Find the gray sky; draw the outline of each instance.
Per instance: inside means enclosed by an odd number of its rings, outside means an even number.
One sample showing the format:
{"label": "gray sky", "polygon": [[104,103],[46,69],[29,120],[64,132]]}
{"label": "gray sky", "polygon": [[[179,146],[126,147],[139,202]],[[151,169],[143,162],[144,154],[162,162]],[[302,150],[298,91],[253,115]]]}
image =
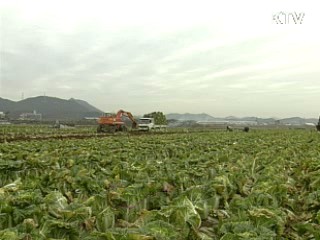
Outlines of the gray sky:
{"label": "gray sky", "polygon": [[[149,0],[143,1],[71,1],[27,0],[29,1],[1,0],[0,5],[1,20],[0,25],[0,97],[19,101],[23,92],[25,98],[44,94],[68,99],[72,97],[85,100],[104,111],[115,111],[121,108],[137,114],[158,110],[168,113],[200,113],[205,112],[217,117],[232,115],[240,116],[279,117],[299,116],[306,117],[318,117],[320,110],[319,106],[320,94],[320,57],[319,4],[315,1],[281,1],[277,0],[265,1],[153,1]],[[305,13],[302,24],[294,24],[292,18],[285,24],[277,24],[273,19],[273,15],[281,11],[288,13]]]}

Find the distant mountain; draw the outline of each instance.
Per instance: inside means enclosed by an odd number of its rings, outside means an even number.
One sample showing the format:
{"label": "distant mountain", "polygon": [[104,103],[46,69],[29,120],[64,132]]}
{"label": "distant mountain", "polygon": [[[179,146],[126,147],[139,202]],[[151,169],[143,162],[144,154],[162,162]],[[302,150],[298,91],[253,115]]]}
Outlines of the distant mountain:
{"label": "distant mountain", "polygon": [[317,124],[318,120],[319,119],[312,118],[306,119],[298,117],[291,117],[293,118],[288,118],[282,119],[281,118],[280,123],[284,124],[299,125],[303,125],[307,123],[312,123]]}
{"label": "distant mountain", "polygon": [[199,122],[197,121],[206,122],[224,122],[232,124],[234,123],[249,122],[254,122],[258,124],[273,124],[294,125],[304,125],[309,123],[313,123],[317,125],[318,119],[314,118],[310,118],[306,119],[298,117],[287,118],[276,120],[278,119],[270,118],[246,117],[240,117],[230,116],[222,118],[216,118],[209,115],[205,113],[199,114],[192,114],[188,113],[184,114],[172,113],[174,114],[168,114],[166,115],[167,119],[173,119],[181,121],[194,121]]}
{"label": "distant mountain", "polygon": [[70,101],[74,101],[79,104],[86,108],[87,109],[91,111],[101,112],[101,110],[100,110],[95,107],[91,105],[87,102],[86,101],[72,98],[68,100]]}
{"label": "distant mountain", "polygon": [[14,107],[15,102],[7,99],[4,99],[0,97],[0,112],[6,112],[5,108],[6,109],[8,109],[12,108],[13,105]]}
{"label": "distant mountain", "polygon": [[230,120],[238,120],[240,119],[234,116],[228,116],[223,119]]}
{"label": "distant mountain", "polygon": [[167,114],[166,117],[168,119],[173,119],[183,121],[211,121],[215,120],[215,118],[205,113],[198,114],[194,114],[186,113],[185,114],[171,113],[172,114]]}
{"label": "distant mountain", "polygon": [[10,118],[19,118],[20,114],[25,113],[30,113],[35,111],[42,114],[42,118],[48,120],[74,120],[81,119],[85,117],[97,117],[101,115],[102,111],[98,109],[86,102],[82,100],[78,100],[72,98],[68,100],[52,97],[42,96],[37,97],[29,98],[16,102],[6,99],[0,98],[0,111],[5,112],[9,112]]}

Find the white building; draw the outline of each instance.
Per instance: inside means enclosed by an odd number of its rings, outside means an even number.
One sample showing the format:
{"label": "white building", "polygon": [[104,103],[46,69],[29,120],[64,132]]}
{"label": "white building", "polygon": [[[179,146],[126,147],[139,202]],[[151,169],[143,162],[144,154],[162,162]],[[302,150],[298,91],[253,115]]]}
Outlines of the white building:
{"label": "white building", "polygon": [[23,113],[21,114],[19,119],[22,120],[37,121],[41,121],[42,119],[42,115],[41,113],[37,113],[34,109],[33,113]]}

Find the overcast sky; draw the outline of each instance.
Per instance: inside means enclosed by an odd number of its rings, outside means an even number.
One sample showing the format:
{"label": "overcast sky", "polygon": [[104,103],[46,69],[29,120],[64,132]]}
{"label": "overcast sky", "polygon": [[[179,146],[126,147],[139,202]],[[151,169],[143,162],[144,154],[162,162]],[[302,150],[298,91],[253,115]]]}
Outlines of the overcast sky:
{"label": "overcast sky", "polygon": [[[205,112],[218,117],[233,115],[237,116],[282,117],[296,116],[309,117],[317,117],[320,113],[320,9],[317,1],[281,1],[277,0],[265,1],[153,1],[149,0],[143,1],[84,1],[30,0],[26,1],[2,0],[0,4],[0,45],[0,97],[20,101],[23,92],[25,98],[41,95],[53,96],[68,99],[72,97],[85,100],[104,111],[115,111],[121,108],[136,114],[141,114],[157,110],[167,113],[200,113]],[[285,22],[282,14],[279,18],[284,24],[277,24],[272,15],[282,12],[288,13],[304,14],[302,23],[295,24],[292,18]]]}

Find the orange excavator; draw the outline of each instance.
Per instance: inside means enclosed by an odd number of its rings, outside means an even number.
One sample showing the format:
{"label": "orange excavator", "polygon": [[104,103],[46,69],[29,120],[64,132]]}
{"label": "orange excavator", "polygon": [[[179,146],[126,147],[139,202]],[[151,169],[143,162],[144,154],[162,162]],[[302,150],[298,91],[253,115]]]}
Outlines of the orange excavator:
{"label": "orange excavator", "polygon": [[125,117],[131,120],[132,122],[132,128],[137,128],[138,124],[131,113],[121,110],[119,110],[116,115],[116,116],[113,115],[103,116],[98,119],[98,123],[99,125],[97,129],[98,134],[99,133],[112,133],[120,131],[127,131],[128,129],[125,124],[125,123],[122,118]]}

